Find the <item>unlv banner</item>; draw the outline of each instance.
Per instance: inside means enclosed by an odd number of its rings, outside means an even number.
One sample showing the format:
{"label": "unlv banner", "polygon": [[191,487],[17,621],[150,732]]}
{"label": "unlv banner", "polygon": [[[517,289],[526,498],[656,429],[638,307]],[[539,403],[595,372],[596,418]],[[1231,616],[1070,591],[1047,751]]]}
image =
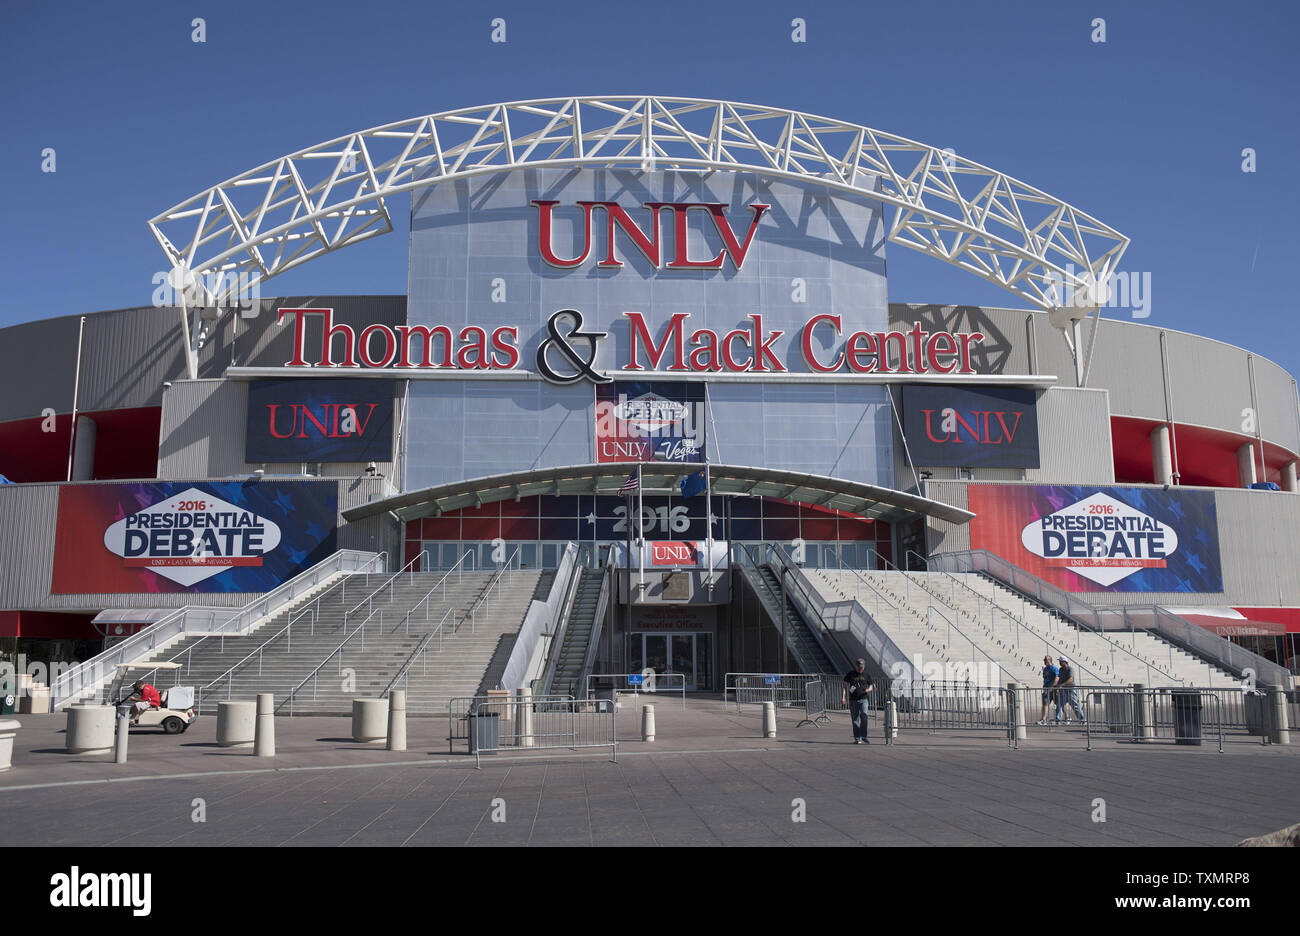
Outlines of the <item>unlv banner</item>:
{"label": "unlv banner", "polygon": [[332,482],[221,482],[70,485],[60,487],[51,593],[56,594],[197,592],[267,592],[332,554],[336,548],[337,488]]}
{"label": "unlv banner", "polygon": [[598,463],[668,461],[699,463],[705,461],[705,406],[703,385],[683,382],[615,382],[596,386],[596,459]]}
{"label": "unlv banner", "polygon": [[971,547],[988,550],[1068,591],[1221,593],[1223,589],[1214,494],[1209,492],[1116,487],[1006,485],[969,485],[969,509],[977,514],[971,525]]}
{"label": "unlv banner", "polygon": [[946,386],[907,385],[902,390],[903,423],[906,440],[913,464],[926,467],[1009,467],[1036,468],[1040,466],[1035,394],[1031,388],[989,388],[969,389]]}
{"label": "unlv banner", "polygon": [[249,385],[245,461],[252,463],[389,461],[392,455],[394,380],[308,379],[254,381]]}

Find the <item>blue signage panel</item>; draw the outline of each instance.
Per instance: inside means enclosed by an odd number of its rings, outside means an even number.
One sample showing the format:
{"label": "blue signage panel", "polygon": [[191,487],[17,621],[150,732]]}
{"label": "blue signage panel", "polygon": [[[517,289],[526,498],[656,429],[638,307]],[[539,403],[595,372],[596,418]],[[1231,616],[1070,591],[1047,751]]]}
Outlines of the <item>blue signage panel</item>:
{"label": "blue signage panel", "polygon": [[291,379],[255,381],[249,385],[245,461],[252,463],[285,462],[360,462],[392,460],[394,381],[381,379]]}
{"label": "blue signage panel", "polygon": [[903,427],[913,465],[928,467],[1005,467],[1036,468],[1040,466],[1035,391],[1027,388],[986,387],[970,389],[939,385],[908,385],[902,389]]}

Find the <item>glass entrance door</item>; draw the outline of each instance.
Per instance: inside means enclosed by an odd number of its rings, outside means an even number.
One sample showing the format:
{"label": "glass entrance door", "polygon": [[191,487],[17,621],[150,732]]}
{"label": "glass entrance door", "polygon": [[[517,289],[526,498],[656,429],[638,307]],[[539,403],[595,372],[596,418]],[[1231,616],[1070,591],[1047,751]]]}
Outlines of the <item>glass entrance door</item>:
{"label": "glass entrance door", "polygon": [[669,673],[680,674],[685,677],[685,688],[689,691],[712,689],[712,634],[707,632],[671,633],[655,633],[635,632],[630,635],[629,656],[630,672],[639,672],[644,668],[653,669],[657,676]]}

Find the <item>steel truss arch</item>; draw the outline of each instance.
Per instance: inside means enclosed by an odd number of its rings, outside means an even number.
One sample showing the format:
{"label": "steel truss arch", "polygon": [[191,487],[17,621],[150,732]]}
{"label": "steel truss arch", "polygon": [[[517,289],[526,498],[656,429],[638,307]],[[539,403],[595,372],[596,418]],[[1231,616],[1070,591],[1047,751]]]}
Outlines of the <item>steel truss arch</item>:
{"label": "steel truss arch", "polygon": [[833,190],[877,200],[896,208],[887,239],[954,265],[1006,289],[1037,308],[1057,312],[1053,322],[1063,326],[1096,310],[1130,240],[1090,215],[1023,182],[949,151],[852,123],[784,109],[725,101],[649,96],[559,98],[494,104],[426,115],[349,134],[279,158],[204,190],[148,222],[172,269],[172,285],[183,290],[188,306],[221,306],[240,296],[240,291],[332,251],[392,231],[387,197],[438,183],[521,168],[572,167],[749,171],[794,181],[814,180]]}

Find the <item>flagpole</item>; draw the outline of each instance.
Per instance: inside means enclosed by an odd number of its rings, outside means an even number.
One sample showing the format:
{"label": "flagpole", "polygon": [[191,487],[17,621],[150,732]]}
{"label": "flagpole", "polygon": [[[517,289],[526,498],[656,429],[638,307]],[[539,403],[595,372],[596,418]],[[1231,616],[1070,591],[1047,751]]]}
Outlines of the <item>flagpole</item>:
{"label": "flagpole", "polygon": [[708,559],[707,571],[708,597],[712,602],[713,584],[713,574],[712,551],[713,542],[712,531],[711,490],[711,479],[706,452],[705,460],[706,506],[706,523]]}
{"label": "flagpole", "polygon": [[645,540],[644,535],[642,490],[643,486],[643,464],[638,461],[637,476],[637,512],[636,523],[639,536],[640,548],[640,585],[641,595],[644,596],[645,590],[645,568],[644,564],[645,552]]}

